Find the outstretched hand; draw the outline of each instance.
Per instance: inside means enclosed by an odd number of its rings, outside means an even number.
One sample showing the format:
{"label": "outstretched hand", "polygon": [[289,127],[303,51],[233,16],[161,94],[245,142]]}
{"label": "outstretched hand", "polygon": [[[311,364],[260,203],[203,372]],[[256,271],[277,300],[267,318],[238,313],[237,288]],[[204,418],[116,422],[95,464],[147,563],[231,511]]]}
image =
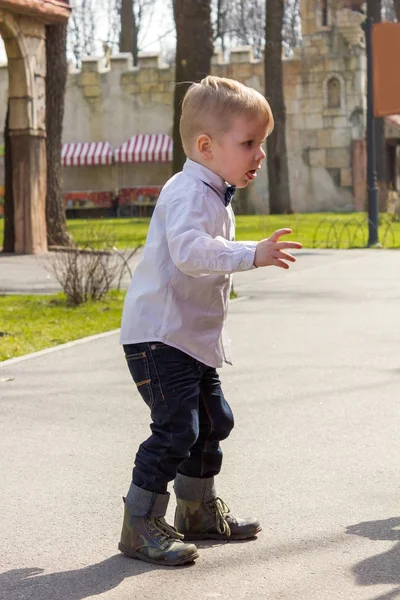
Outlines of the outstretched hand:
{"label": "outstretched hand", "polygon": [[276,231],[268,238],[259,242],[256,248],[254,263],[255,267],[270,266],[274,266],[286,269],[290,267],[285,261],[293,262],[297,261],[295,257],[284,251],[288,249],[301,249],[303,244],[296,242],[280,242],[279,240],[282,235],[292,234],[292,229],[284,228]]}

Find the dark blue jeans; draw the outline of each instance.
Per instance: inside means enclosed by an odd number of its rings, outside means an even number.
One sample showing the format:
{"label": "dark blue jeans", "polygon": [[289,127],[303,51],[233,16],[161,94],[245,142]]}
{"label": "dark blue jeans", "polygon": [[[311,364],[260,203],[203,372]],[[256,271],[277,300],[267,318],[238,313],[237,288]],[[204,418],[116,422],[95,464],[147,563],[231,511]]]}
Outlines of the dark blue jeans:
{"label": "dark blue jeans", "polygon": [[137,453],[133,473],[133,483],[141,488],[158,493],[166,493],[167,484],[175,478],[177,472],[190,477],[209,478],[219,473],[222,461],[222,452],[219,441],[226,439],[234,426],[233,414],[223,394],[219,377],[215,368],[209,367],[179,350],[158,342],[123,345],[127,362],[131,374],[141,395],[151,411],[151,436],[141,444]]}

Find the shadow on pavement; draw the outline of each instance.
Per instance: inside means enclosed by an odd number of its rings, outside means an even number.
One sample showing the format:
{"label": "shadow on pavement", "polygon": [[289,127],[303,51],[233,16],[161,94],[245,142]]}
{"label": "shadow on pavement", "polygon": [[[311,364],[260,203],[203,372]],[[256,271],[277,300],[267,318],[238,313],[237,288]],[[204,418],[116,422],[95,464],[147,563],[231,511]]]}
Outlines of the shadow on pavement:
{"label": "shadow on pavement", "polygon": [[[30,568],[16,569],[0,574],[0,597],[9,600],[43,600],[47,599],[56,600],[81,600],[104,593],[116,587],[126,578],[137,576],[156,569],[171,571],[172,567],[162,567],[127,558],[119,553],[99,563],[75,570],[43,574],[43,569],[37,568]],[[173,568],[184,569],[190,568],[195,563]],[[135,587],[132,583],[132,598],[134,597]]]}
{"label": "shadow on pavement", "polygon": [[[352,570],[358,585],[364,586],[381,585],[400,585],[400,517],[396,517],[383,520],[364,522],[347,527],[346,533],[367,538],[371,540],[397,542],[390,550],[364,560],[355,565]],[[372,600],[391,600],[396,598],[400,598],[400,587],[384,594],[376,597]]]}

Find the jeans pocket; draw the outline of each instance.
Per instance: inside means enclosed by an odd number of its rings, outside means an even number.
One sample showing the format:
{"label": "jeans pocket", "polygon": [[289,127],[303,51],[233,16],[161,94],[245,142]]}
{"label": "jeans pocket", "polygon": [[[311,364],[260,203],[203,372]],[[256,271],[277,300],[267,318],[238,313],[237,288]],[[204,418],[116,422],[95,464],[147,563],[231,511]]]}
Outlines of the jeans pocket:
{"label": "jeans pocket", "polygon": [[129,370],[138,390],[148,407],[152,409],[154,402],[154,397],[152,387],[149,364],[146,352],[142,352],[134,354],[127,354],[126,358]]}

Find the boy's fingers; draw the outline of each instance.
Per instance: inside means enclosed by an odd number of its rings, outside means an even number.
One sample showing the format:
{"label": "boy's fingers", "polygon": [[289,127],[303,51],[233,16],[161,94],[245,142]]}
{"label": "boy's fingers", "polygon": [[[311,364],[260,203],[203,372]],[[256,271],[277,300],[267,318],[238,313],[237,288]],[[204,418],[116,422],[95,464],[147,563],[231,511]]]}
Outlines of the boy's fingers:
{"label": "boy's fingers", "polygon": [[276,257],[273,261],[273,264],[274,266],[286,269],[289,269],[289,265],[282,260],[276,259]]}
{"label": "boy's fingers", "polygon": [[277,230],[271,234],[270,239],[269,237],[270,240],[275,242],[283,235],[287,235],[292,233],[292,230],[289,228],[284,228]]}
{"label": "boy's fingers", "polygon": [[300,249],[302,248],[302,244],[298,242],[275,242],[277,248],[280,249],[286,249],[291,248],[296,249]]}
{"label": "boy's fingers", "polygon": [[291,262],[296,262],[296,258],[290,254],[282,251],[279,251],[275,257],[276,258],[290,261]]}

